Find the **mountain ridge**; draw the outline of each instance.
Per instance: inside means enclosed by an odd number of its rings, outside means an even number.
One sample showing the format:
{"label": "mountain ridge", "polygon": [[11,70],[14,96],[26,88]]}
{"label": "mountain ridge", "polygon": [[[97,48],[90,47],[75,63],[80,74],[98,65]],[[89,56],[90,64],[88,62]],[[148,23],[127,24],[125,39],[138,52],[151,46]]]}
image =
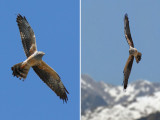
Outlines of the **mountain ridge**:
{"label": "mountain ridge", "polygon": [[[97,111],[100,111],[100,110],[104,112],[106,110],[108,111],[113,109],[112,114],[114,110],[115,112],[115,107],[120,106],[116,109],[118,109],[122,108],[122,110],[126,107],[128,107],[133,104],[140,104],[139,99],[144,101],[147,99],[155,100],[154,99],[155,97],[159,97],[156,99],[160,99],[160,97],[154,95],[160,94],[160,83],[152,83],[146,80],[137,80],[134,82],[129,84],[128,88],[126,92],[123,91],[123,87],[122,85],[120,86],[111,85],[103,82],[104,81],[98,82],[97,82],[94,80],[88,75],[82,75],[81,80],[81,102],[82,106],[81,108],[82,120],[93,120],[95,119],[90,119],[90,117],[94,118],[95,116],[91,114],[96,114],[96,116],[100,115],[100,113],[98,112],[97,114]],[[147,116],[148,115],[153,113],[151,112],[159,112],[157,108],[156,111],[148,112],[147,114],[143,115],[144,113],[140,115],[136,119]],[[129,108],[128,110],[129,114],[132,114],[132,111],[131,113]],[[151,101],[149,101],[148,104],[151,105]],[[153,108],[154,105],[153,105],[148,107]],[[148,110],[148,108],[143,108],[145,111],[145,109]],[[159,105],[159,110],[160,108],[160,104],[156,103]],[[119,113],[121,113],[120,110]],[[141,111],[140,111],[141,113],[143,112]],[[114,120],[113,117],[112,120]],[[123,120],[125,120],[124,117]],[[135,120],[135,117],[133,117],[134,118]]]}

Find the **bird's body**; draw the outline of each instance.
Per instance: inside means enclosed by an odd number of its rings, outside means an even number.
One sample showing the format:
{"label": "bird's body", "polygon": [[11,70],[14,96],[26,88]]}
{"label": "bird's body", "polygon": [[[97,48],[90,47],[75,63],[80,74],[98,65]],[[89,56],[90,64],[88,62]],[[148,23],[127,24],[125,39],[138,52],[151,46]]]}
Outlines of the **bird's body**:
{"label": "bird's body", "polygon": [[127,87],[128,81],[132,67],[133,62],[134,60],[134,56],[138,64],[141,59],[142,54],[134,47],[134,43],[133,43],[130,31],[128,16],[129,15],[125,14],[124,21],[124,29],[125,37],[128,43],[130,48],[129,49],[129,56],[125,66],[124,69],[123,74],[124,72],[124,79],[123,81],[124,85],[124,89],[128,88]]}
{"label": "bird's body", "polygon": [[23,68],[25,65],[30,65],[28,66],[32,67],[36,65],[40,64],[40,63],[42,60],[42,58],[44,54],[43,52],[36,51],[36,52],[27,58],[22,64]]}
{"label": "bird's body", "polygon": [[48,65],[42,60],[42,58],[45,53],[40,51],[37,51],[36,41],[34,33],[31,27],[25,17],[23,17],[19,14],[17,17],[17,21],[21,37],[24,50],[27,57],[28,58],[24,61],[15,65],[12,67],[13,75],[21,79],[25,79],[31,67],[33,68],[33,69],[36,73],[59,97],[66,102],[68,101],[67,92],[69,95],[69,93],[63,84],[58,74]]}
{"label": "bird's body", "polygon": [[137,49],[130,46],[129,50],[129,54],[135,56],[136,56],[137,52],[138,52]]}

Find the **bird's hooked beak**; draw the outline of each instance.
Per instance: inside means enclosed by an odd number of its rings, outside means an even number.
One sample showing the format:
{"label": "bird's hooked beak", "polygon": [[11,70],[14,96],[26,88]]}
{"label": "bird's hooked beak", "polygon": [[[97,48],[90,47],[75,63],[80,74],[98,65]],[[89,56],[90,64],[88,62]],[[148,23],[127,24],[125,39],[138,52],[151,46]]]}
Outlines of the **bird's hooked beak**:
{"label": "bird's hooked beak", "polygon": [[39,53],[42,57],[43,56],[46,54],[43,52],[39,51]]}
{"label": "bird's hooked beak", "polygon": [[43,53],[42,51],[42,55],[45,55],[44,51]]}

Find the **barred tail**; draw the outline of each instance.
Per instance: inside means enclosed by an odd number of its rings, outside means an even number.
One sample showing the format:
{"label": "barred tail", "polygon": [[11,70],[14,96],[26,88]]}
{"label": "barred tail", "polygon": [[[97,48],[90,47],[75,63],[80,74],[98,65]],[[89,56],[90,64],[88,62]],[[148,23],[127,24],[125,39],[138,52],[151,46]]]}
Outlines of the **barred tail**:
{"label": "barred tail", "polygon": [[30,68],[30,66],[26,65],[22,67],[22,64],[23,62],[16,64],[11,68],[13,72],[12,75],[15,76],[20,79],[22,78],[25,79],[26,78]]}
{"label": "barred tail", "polygon": [[135,58],[136,58],[136,61],[138,64],[141,59],[142,54],[139,52],[138,52]]}

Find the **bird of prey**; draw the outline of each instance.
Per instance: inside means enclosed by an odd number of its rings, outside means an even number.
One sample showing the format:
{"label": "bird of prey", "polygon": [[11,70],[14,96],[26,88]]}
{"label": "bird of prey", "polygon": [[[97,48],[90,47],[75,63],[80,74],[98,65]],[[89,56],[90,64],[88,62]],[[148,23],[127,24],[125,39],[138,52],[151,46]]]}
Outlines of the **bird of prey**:
{"label": "bird of prey", "polygon": [[36,74],[57,94],[60,98],[61,99],[67,103],[68,98],[67,95],[69,93],[63,84],[58,74],[48,65],[42,60],[42,58],[45,53],[40,51],[37,51],[36,40],[34,33],[25,16],[23,17],[19,14],[18,13],[16,21],[18,25],[22,42],[25,54],[26,54],[27,58],[26,60],[22,62],[15,65],[11,68],[13,72],[12,74],[20,79],[24,79],[23,80],[27,77],[27,75],[30,69],[30,67],[32,67]]}
{"label": "bird of prey", "polygon": [[123,79],[124,89],[128,88],[127,87],[128,81],[132,66],[134,60],[134,56],[138,64],[141,59],[142,54],[139,52],[138,51],[135,47],[134,49],[134,43],[133,43],[130,31],[128,16],[129,15],[125,14],[124,21],[124,29],[125,37],[128,43],[130,48],[129,49],[129,57],[124,68],[124,72],[123,70],[124,76],[124,81]]}

